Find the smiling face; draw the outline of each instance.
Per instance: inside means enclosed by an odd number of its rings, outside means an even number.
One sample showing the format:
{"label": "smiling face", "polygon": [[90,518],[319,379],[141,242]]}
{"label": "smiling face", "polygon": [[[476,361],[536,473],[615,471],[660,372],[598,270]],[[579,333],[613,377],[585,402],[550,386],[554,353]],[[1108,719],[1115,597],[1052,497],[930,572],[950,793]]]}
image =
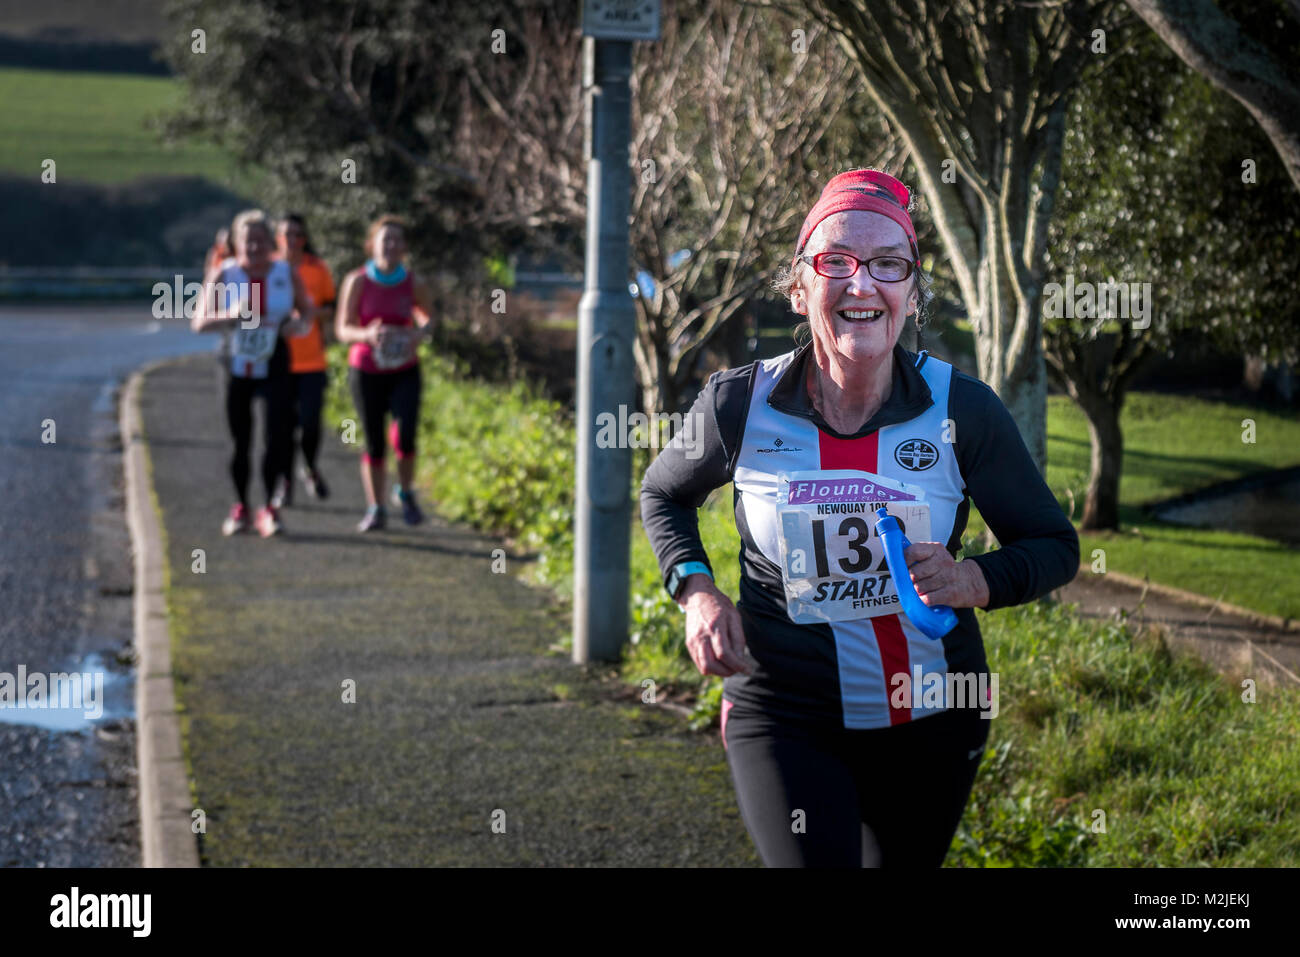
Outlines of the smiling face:
{"label": "smiling face", "polygon": [[[799,265],[791,295],[792,310],[809,318],[814,348],[820,367],[842,363],[874,365],[891,354],[908,314],[917,308],[915,276],[899,282],[882,282],[871,277],[864,262],[852,278],[832,279],[819,275],[808,264]],[[851,210],[830,215],[811,234],[803,254],[810,256],[829,251],[844,251],[862,260],[878,256],[899,255],[911,259],[910,245],[903,228],[886,216],[869,211]]]}
{"label": "smiling face", "polygon": [[248,222],[240,225],[233,238],[234,251],[239,264],[252,276],[264,276],[270,266],[272,251],[275,245],[269,230],[263,222]]}

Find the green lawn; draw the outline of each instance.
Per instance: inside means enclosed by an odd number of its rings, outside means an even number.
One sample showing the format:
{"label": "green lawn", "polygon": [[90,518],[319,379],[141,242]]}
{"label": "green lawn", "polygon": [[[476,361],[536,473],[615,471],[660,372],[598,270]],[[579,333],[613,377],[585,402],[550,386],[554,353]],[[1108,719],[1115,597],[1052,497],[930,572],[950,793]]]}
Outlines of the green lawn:
{"label": "green lawn", "polygon": [[[1154,393],[1135,393],[1128,398],[1121,419],[1125,443],[1124,470],[1121,482],[1121,532],[1080,535],[1084,567],[1091,566],[1096,549],[1104,550],[1106,569],[1142,577],[1282,617],[1300,617],[1300,550],[1264,538],[1224,531],[1199,530],[1157,522],[1147,517],[1140,507],[1220,482],[1260,472],[1300,464],[1300,418],[1247,405]],[[1051,397],[1048,406],[1048,483],[1068,510],[1072,492],[1075,520],[1080,519],[1087,484],[1090,450],[1086,421],[1076,406],[1065,397]],[[1255,420],[1255,443],[1243,442],[1243,419]],[[967,538],[982,534],[985,525],[974,510]]]}
{"label": "green lawn", "polygon": [[40,179],[43,159],[56,161],[58,180],[114,184],[145,176],[201,175],[245,194],[253,194],[230,156],[215,146],[200,143],[166,146],[149,124],[181,103],[182,85],[170,78],[25,69],[0,69],[0,165],[0,172]]}
{"label": "green lawn", "polygon": [[[1282,415],[1247,405],[1154,393],[1134,393],[1126,401],[1121,421],[1125,442],[1124,469],[1121,484],[1121,502],[1139,507],[1219,482],[1258,472],[1300,464],[1300,417]],[[1049,399],[1049,481],[1058,492],[1068,486],[1080,493],[1085,489],[1090,455],[1086,421],[1081,411],[1064,396]],[[1243,443],[1243,419],[1255,420],[1255,443]]]}

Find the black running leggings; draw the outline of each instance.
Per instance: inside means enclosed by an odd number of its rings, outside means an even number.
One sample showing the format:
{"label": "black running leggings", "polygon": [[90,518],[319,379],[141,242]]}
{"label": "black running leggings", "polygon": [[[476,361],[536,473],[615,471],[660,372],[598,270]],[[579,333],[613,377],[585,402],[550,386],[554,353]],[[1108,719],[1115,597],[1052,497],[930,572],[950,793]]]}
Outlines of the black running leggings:
{"label": "black running leggings", "polygon": [[267,378],[257,379],[227,375],[226,412],[229,429],[234,443],[234,452],[230,462],[230,472],[239,502],[248,505],[247,494],[250,469],[250,451],[253,427],[253,403],[256,398],[262,398],[265,410],[264,427],[264,448],[261,466],[261,472],[267,503],[271,499],[276,478],[284,472],[291,432],[292,387],[288,373],[271,373]]}
{"label": "black running leggings", "polygon": [[325,371],[292,373],[291,429],[295,436],[288,446],[285,474],[288,482],[292,483],[295,456],[299,444],[308,469],[315,471],[321,436],[321,419],[324,392],[327,382]]}
{"label": "black running leggings", "polygon": [[724,742],[742,817],[764,863],[770,867],[858,867],[931,868],[941,866],[962,816],[987,741],[989,725],[977,709],[955,709],[888,728],[859,730],[819,730],[740,706],[731,706],[724,725]]}
{"label": "black running leggings", "polygon": [[349,384],[355,405],[362,420],[366,446],[365,459],[372,464],[382,463],[385,457],[385,416],[391,411],[396,427],[395,449],[399,459],[415,455],[421,387],[420,367],[417,363],[401,371],[369,373],[353,367],[349,367]]}

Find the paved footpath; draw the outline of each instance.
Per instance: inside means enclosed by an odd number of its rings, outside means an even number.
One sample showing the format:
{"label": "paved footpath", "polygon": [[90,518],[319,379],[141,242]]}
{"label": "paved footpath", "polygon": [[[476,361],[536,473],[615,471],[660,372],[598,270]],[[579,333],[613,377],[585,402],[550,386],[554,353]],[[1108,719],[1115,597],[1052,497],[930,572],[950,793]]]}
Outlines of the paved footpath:
{"label": "paved footpath", "polygon": [[1125,613],[1130,624],[1140,629],[1159,628],[1172,647],[1196,654],[1219,671],[1235,678],[1250,677],[1289,687],[1300,687],[1300,630],[1295,625],[1253,613],[1241,614],[1204,598],[1157,586],[1147,591],[1137,579],[1092,573],[1088,562],[1084,560],[1075,579],[1057,594],[1063,601],[1077,603],[1079,612],[1087,617],[1109,619]]}
{"label": "paved footpath", "polygon": [[[583,669],[547,650],[567,629],[545,593],[491,570],[494,541],[433,516],[426,525],[363,536],[354,531],[363,510],[356,451],[328,438],[321,465],[334,493],[327,502],[313,503],[297,490],[298,506],[283,511],[287,535],[266,541],[252,534],[225,539],[218,530],[232,499],[227,470],[229,451],[215,361],[206,356],[169,363],[147,374],[141,392],[141,412],[167,549],[168,598],[177,696],[194,801],[207,821],[200,843],[202,862],[212,866],[753,866],[759,863],[741,821],[718,736],[689,732],[682,717],[641,702],[604,668]],[[355,682],[355,704],[343,701],[347,682]]]}

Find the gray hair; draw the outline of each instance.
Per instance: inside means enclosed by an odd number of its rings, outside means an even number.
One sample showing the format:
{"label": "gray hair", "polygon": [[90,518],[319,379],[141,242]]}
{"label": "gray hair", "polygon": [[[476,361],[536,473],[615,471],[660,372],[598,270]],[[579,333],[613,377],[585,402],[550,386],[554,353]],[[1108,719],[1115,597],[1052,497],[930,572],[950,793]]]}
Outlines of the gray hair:
{"label": "gray hair", "polygon": [[232,246],[242,227],[262,227],[270,237],[274,238],[274,231],[269,219],[263,210],[254,208],[244,210],[237,214],[233,219],[230,231],[230,241]]}

